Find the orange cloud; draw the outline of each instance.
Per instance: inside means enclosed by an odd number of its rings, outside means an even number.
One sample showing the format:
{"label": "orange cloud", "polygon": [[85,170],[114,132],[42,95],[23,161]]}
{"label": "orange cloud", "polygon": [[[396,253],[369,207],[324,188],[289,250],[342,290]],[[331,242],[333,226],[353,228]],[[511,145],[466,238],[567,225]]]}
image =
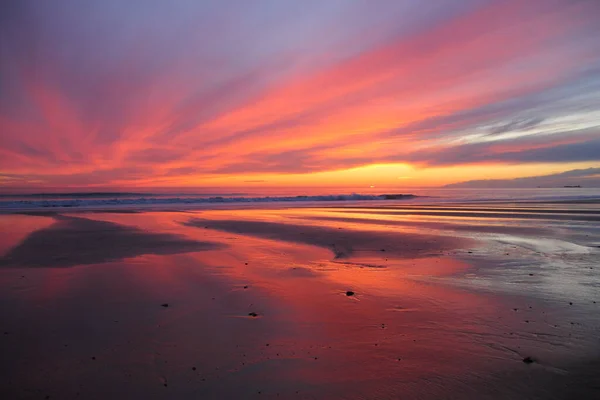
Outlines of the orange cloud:
{"label": "orange cloud", "polygon": [[[241,55],[233,40],[216,47],[194,24],[184,25],[187,40],[183,45],[144,37],[128,24],[123,43],[111,46],[94,36],[61,9],[53,11],[56,21],[46,21],[42,15],[28,16],[29,23],[42,22],[39,32],[30,32],[8,48],[7,62],[0,71],[15,81],[1,99],[0,186],[189,186],[263,180],[285,184],[285,180],[319,184],[327,177],[331,185],[350,180],[347,172],[371,166],[397,164],[401,170],[407,165],[421,169],[479,164],[502,167],[516,163],[559,164],[567,168],[575,164],[600,162],[591,150],[598,147],[592,114],[579,113],[600,90],[600,69],[581,69],[581,65],[600,65],[600,49],[593,39],[600,32],[594,21],[595,5],[582,2],[500,0],[473,4],[454,14],[442,7],[438,19],[416,23],[410,32],[396,33],[393,25],[377,27],[387,34],[374,41],[347,27],[329,26],[333,33],[346,32],[342,44],[354,39],[356,51],[346,54],[344,48],[328,47],[332,54],[324,63],[322,51],[282,51],[273,37],[253,30],[255,49]],[[558,116],[573,116],[573,128],[555,132],[548,121]],[[529,140],[520,131],[521,120],[544,121]],[[160,27],[167,37],[179,38],[183,28],[165,22]],[[246,28],[211,26],[228,38]],[[278,24],[292,43],[302,43],[304,32],[287,31]],[[52,24],[62,24],[83,35],[68,37]],[[480,139],[500,127],[509,134],[490,140]],[[289,64],[303,58],[313,68],[295,68]],[[138,31],[151,33],[149,21],[140,21]],[[397,183],[398,170],[381,176]],[[424,174],[427,185],[440,181]],[[6,27],[20,33],[23,24]],[[585,132],[578,131],[576,124],[587,125]],[[107,8],[105,18],[114,18]],[[88,11],[81,9],[83,22]]]}

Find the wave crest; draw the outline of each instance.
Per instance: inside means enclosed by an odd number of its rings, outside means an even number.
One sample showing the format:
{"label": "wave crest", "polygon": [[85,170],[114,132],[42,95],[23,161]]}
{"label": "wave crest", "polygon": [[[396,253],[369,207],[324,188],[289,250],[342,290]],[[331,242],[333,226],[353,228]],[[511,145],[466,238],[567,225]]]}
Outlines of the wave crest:
{"label": "wave crest", "polygon": [[280,202],[301,202],[356,201],[393,200],[402,200],[414,198],[415,196],[411,194],[388,194],[376,195],[350,194],[348,195],[324,195],[310,196],[306,195],[292,196],[238,197],[220,197],[222,196],[200,198],[198,197],[145,197],[120,199],[116,198],[109,199],[105,198],[87,199],[76,198],[72,199],[32,200],[22,200],[0,201],[0,209],[58,208],[87,207],[118,206],[161,205],[180,205],[219,203],[257,203]]}

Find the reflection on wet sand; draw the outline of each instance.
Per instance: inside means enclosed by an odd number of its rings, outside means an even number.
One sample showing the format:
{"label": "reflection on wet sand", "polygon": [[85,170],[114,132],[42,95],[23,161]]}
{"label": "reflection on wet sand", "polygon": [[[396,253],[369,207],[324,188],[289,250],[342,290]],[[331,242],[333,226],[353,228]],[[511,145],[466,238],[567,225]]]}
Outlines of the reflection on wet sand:
{"label": "reflection on wet sand", "polygon": [[[494,220],[476,219],[472,214],[440,216],[437,222],[427,215],[365,214],[364,209],[315,208],[114,214],[101,212],[49,216],[50,224],[26,215],[11,215],[11,224],[27,226],[16,240],[6,236],[0,272],[0,319],[4,335],[0,341],[0,393],[3,398],[215,398],[381,399],[412,398],[593,398],[598,389],[598,342],[600,287],[597,272],[599,233],[593,220],[545,221],[525,217],[502,229]],[[527,356],[535,361],[529,365],[522,361]]]}
{"label": "reflection on wet sand", "polygon": [[227,220],[206,220],[194,218],[185,223],[189,226],[203,227],[209,229],[215,229],[238,234],[248,234],[252,236],[297,243],[313,245],[332,249],[336,258],[344,258],[359,252],[363,253],[386,252],[399,256],[410,258],[457,248],[466,245],[457,238],[419,234],[414,232],[405,233],[399,232],[389,233],[348,230],[341,231],[332,227],[307,225],[297,225],[282,223],[261,221]]}
{"label": "reflection on wet sand", "polygon": [[33,232],[29,236],[0,259],[0,266],[47,267],[65,267],[88,264],[93,264],[133,257],[144,254],[170,254],[200,251],[217,247],[215,243],[194,241],[176,235],[159,233],[150,233],[110,222],[98,221],[69,216],[54,216],[55,223],[48,227]]}

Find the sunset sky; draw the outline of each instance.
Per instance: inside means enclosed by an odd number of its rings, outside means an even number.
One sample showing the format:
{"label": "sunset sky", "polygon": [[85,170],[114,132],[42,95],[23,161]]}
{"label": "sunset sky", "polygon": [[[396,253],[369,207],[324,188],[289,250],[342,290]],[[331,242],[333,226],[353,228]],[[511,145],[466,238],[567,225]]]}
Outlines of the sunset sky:
{"label": "sunset sky", "polygon": [[197,187],[378,185],[404,187],[441,185],[476,179],[508,179],[600,167],[600,0],[363,0],[254,1],[66,0],[8,0],[0,10],[0,189]]}

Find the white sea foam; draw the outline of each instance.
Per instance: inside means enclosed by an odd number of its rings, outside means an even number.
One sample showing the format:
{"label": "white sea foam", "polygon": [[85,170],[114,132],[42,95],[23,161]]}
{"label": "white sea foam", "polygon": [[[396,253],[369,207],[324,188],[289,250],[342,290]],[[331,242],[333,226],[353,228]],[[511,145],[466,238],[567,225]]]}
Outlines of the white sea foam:
{"label": "white sea foam", "polygon": [[88,199],[84,198],[58,199],[25,199],[0,201],[0,209],[16,210],[21,209],[56,208],[74,208],[89,207],[94,208],[108,206],[132,206],[175,205],[188,205],[214,203],[258,203],[281,202],[315,202],[348,201],[401,200],[417,197],[409,194],[392,194],[374,195],[351,194],[347,195],[292,196],[241,197],[150,197],[128,198],[96,198]]}

